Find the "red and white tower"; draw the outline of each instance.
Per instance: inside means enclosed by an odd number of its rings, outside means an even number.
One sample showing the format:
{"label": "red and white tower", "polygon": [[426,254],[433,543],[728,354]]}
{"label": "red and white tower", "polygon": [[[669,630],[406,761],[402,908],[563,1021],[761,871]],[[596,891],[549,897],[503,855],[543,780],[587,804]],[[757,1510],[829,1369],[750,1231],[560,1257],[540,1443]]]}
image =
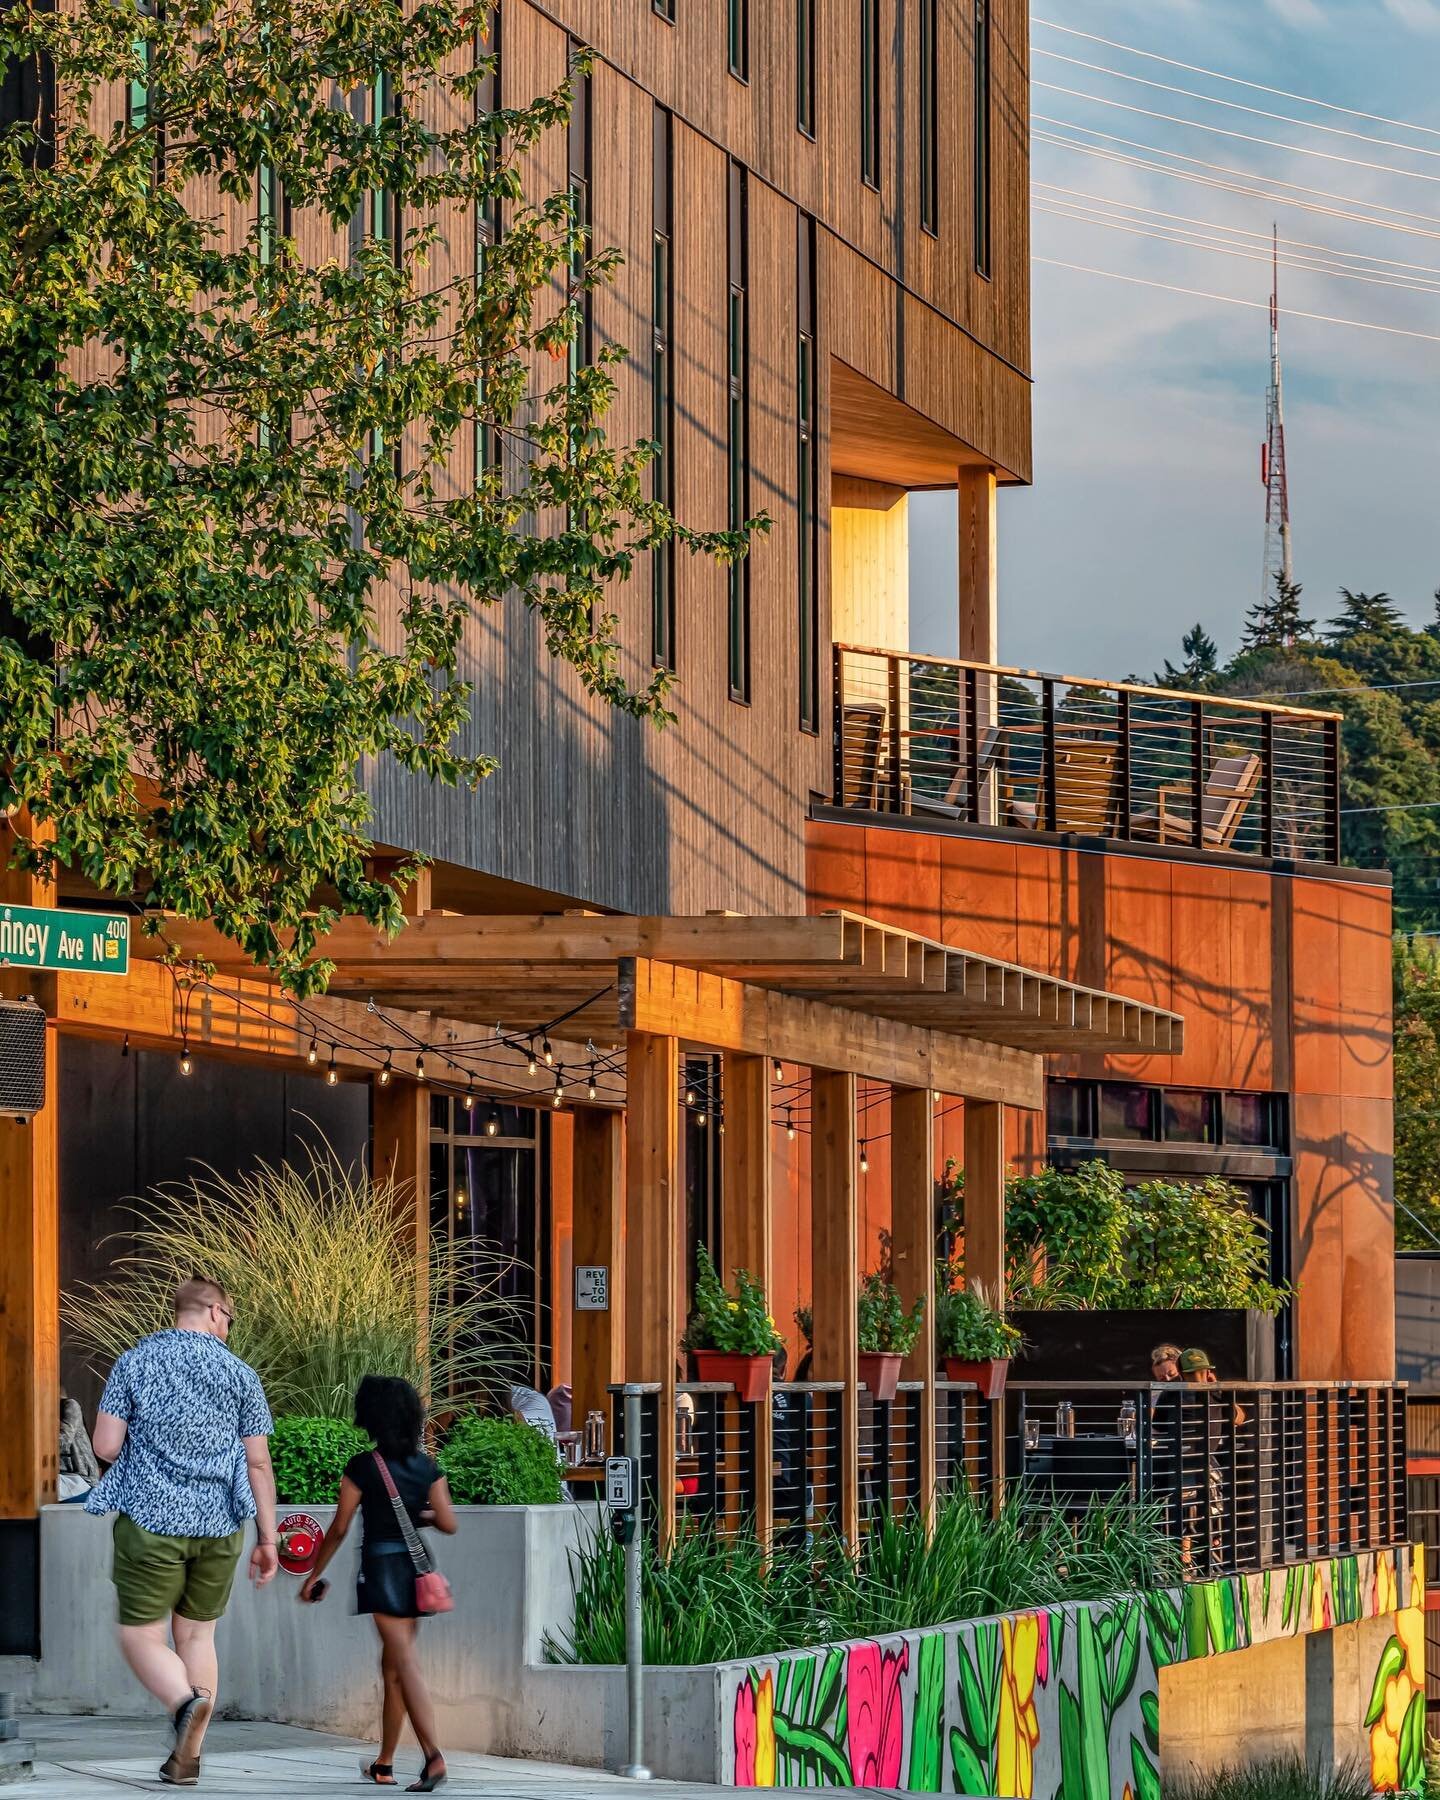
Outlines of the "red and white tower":
{"label": "red and white tower", "polygon": [[1272,226],[1272,292],[1270,300],[1270,374],[1267,402],[1266,440],[1262,446],[1261,473],[1266,495],[1264,561],[1262,572],[1261,601],[1269,603],[1275,596],[1277,575],[1289,582],[1293,579],[1291,536],[1286,469],[1278,315],[1278,228]]}

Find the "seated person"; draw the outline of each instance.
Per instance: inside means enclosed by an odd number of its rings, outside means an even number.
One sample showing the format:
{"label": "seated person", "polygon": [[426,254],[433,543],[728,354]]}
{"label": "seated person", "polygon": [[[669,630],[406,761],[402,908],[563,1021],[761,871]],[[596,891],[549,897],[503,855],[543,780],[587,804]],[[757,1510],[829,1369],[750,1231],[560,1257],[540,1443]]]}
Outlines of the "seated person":
{"label": "seated person", "polygon": [[1150,1353],[1150,1380],[1155,1383],[1167,1383],[1181,1380],[1180,1364],[1182,1352],[1178,1346],[1170,1343],[1162,1343],[1155,1346]]}
{"label": "seated person", "polygon": [[560,1384],[551,1388],[547,1396],[557,1430],[562,1436],[573,1430],[573,1392],[570,1384]]}
{"label": "seated person", "polygon": [[509,1408],[514,1416],[544,1434],[556,1448],[558,1454],[558,1434],[555,1416],[548,1399],[536,1389],[520,1384],[513,1384],[509,1393]]}
{"label": "seated person", "polygon": [[100,1470],[79,1404],[67,1396],[62,1388],[59,1410],[59,1447],[57,1489],[58,1499],[62,1502],[81,1500],[100,1479]]}

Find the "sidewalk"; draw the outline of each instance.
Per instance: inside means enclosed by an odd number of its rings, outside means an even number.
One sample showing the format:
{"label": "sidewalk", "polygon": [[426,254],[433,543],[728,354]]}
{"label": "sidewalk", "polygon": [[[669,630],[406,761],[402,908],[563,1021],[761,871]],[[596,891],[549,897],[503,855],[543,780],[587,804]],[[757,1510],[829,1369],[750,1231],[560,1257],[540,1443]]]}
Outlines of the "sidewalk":
{"label": "sidewalk", "polygon": [[[374,1746],[282,1725],[216,1720],[207,1735],[200,1794],[260,1800],[304,1800],[305,1796],[375,1792],[357,1778],[362,1754],[373,1755]],[[185,1792],[161,1785],[156,1772],[168,1749],[163,1724],[153,1719],[134,1720],[29,1715],[21,1723],[21,1735],[36,1743],[36,1780],[6,1790],[20,1800],[95,1800],[106,1791]],[[605,1773],[463,1753],[446,1758],[451,1776],[441,1794],[486,1796],[486,1800],[619,1800],[626,1793],[651,1791],[670,1800],[714,1800],[720,1789],[662,1782],[635,1784]],[[397,1766],[398,1792],[418,1774],[419,1751],[404,1745]]]}

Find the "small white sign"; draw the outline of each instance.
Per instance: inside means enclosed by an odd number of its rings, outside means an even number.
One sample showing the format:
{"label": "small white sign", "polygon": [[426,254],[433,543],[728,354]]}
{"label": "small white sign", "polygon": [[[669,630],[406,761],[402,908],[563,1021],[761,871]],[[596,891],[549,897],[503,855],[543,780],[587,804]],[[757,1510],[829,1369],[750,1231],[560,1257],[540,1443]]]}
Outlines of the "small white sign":
{"label": "small white sign", "polygon": [[606,1503],[612,1510],[625,1512],[633,1509],[635,1501],[635,1460],[630,1457],[609,1457],[605,1464],[606,1482]]}
{"label": "small white sign", "polygon": [[609,1311],[609,1271],[607,1266],[587,1266],[576,1266],[575,1273],[575,1311]]}

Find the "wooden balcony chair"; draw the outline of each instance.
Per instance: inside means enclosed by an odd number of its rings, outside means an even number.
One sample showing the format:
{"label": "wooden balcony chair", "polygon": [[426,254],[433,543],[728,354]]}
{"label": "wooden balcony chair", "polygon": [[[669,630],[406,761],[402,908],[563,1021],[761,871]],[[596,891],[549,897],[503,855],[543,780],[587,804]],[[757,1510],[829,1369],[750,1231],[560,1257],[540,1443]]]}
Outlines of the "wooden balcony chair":
{"label": "wooden balcony chair", "polygon": [[[956,768],[947,787],[939,797],[932,797],[913,790],[913,774],[910,807],[911,813],[953,819],[969,817],[969,806],[964,797],[970,771],[967,749],[960,739]],[[977,747],[976,764],[977,779],[981,782],[997,767],[1004,744],[1002,729],[998,724],[982,729]]]}
{"label": "wooden balcony chair", "polygon": [[[1262,771],[1261,757],[1252,752],[1218,757],[1213,764],[1203,790],[1201,812],[1201,831],[1204,848],[1222,850],[1229,849],[1258,787]],[[1171,797],[1189,797],[1191,791],[1189,783],[1162,784],[1157,793],[1157,811],[1137,814],[1132,821],[1132,834],[1164,843],[1193,843],[1192,813],[1171,811]]]}
{"label": "wooden balcony chair", "polygon": [[842,806],[878,811],[878,793],[881,753],[887,718],[887,709],[882,703],[874,701],[851,701],[844,704],[842,718],[842,793],[838,798]]}
{"label": "wooden balcony chair", "polygon": [[[1077,738],[1060,740],[1056,748],[1055,792],[1057,817],[1049,829],[1102,836],[1111,828],[1115,803],[1116,745],[1102,741]],[[1041,826],[1043,809],[1042,774],[1016,776],[1005,793],[1006,813],[1012,822],[1029,830]],[[1021,791],[1022,782],[1032,797]]]}

